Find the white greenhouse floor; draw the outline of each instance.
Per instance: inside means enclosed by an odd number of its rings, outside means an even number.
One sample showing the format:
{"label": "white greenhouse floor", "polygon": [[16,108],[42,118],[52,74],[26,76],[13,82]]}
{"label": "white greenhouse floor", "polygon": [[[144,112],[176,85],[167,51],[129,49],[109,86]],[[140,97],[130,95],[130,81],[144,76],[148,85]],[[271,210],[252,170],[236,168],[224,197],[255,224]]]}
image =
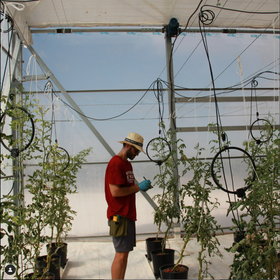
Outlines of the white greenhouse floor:
{"label": "white greenhouse floor", "polygon": [[[114,255],[114,249],[111,240],[101,241],[72,241],[68,241],[68,262],[63,273],[62,279],[110,279],[111,275],[110,274],[111,265]],[[151,265],[147,260],[146,256],[146,246],[145,239],[142,239],[137,242],[136,248],[130,253],[128,263],[125,279],[155,279]],[[222,258],[219,257],[215,257],[211,259],[210,271],[215,279],[226,279],[229,275],[229,267],[232,262],[232,255],[224,249],[230,247],[233,241],[233,234],[227,234],[218,236],[220,243],[220,250],[223,256]],[[183,262],[185,264],[189,267],[189,272],[188,279],[197,279],[198,269],[197,255],[198,249],[196,242],[192,239],[186,248],[186,256]],[[179,250],[182,240],[174,238],[168,241],[167,247],[172,249]],[[175,262],[177,253],[175,251]]]}

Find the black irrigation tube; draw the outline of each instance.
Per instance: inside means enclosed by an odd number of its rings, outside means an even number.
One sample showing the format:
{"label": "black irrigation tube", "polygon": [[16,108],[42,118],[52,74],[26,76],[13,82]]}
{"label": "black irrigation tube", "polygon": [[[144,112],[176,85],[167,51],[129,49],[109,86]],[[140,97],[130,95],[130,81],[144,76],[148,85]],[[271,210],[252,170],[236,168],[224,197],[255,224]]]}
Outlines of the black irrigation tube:
{"label": "black irrigation tube", "polygon": [[[250,133],[252,137],[256,142],[258,144],[264,143],[269,141],[271,138],[273,134],[273,127],[269,121],[265,119],[259,119],[255,120],[251,125],[250,128]],[[254,125],[258,125],[256,124],[259,122],[261,121],[267,123],[267,124],[270,128],[270,134],[263,140],[260,139],[262,138],[256,138],[253,134]]]}
{"label": "black irrigation tube", "polygon": [[13,110],[14,109],[18,109],[25,113],[28,117],[31,123],[32,129],[32,134],[28,142],[24,147],[20,148],[12,148],[8,147],[3,140],[2,133],[1,131],[1,135],[0,140],[3,145],[7,150],[11,152],[11,154],[13,157],[17,157],[20,153],[28,148],[31,144],[34,138],[35,132],[35,127],[33,119],[31,115],[27,110],[22,107],[17,106],[13,106],[7,110],[1,115],[0,122],[1,124],[2,122],[2,121],[7,114],[7,111]]}
{"label": "black irrigation tube", "polygon": [[[251,184],[256,178],[256,171],[255,173],[256,168],[255,164],[250,154],[244,150],[238,147],[230,146],[232,147],[226,147],[220,150],[215,156],[212,161],[211,166],[211,174],[214,181],[217,186],[222,190],[227,193],[231,194],[235,194],[239,197],[244,197],[245,195],[246,190],[248,190],[251,186],[253,184]],[[236,150],[240,151],[245,154],[250,161],[251,161],[253,168],[253,176],[250,184],[243,188],[240,188],[234,191],[232,191],[227,188],[225,188],[222,186],[217,178],[216,174],[214,170],[215,164],[216,159],[224,152],[229,150]],[[231,159],[231,157],[228,158]],[[223,160],[223,158],[220,159]]]}
{"label": "black irrigation tube", "polygon": [[[66,149],[63,148],[58,146],[56,149],[58,149],[62,151],[66,154],[66,159],[67,159],[65,163],[59,171],[61,172],[63,171],[69,166],[70,162],[70,158],[69,154]],[[49,161],[50,154],[52,154],[52,150],[53,151],[51,147],[51,150],[47,153],[46,160]]]}
{"label": "black irrigation tube", "polygon": [[[149,159],[153,162],[158,163],[156,164],[160,165],[167,160],[170,156],[171,152],[171,148],[167,140],[161,137],[158,137],[151,139],[147,145],[146,148],[146,153]],[[169,151],[162,160],[157,160],[153,158],[149,155],[149,149],[148,149],[151,144],[156,141],[158,141],[158,140],[166,143],[167,148],[168,146],[168,151]]]}

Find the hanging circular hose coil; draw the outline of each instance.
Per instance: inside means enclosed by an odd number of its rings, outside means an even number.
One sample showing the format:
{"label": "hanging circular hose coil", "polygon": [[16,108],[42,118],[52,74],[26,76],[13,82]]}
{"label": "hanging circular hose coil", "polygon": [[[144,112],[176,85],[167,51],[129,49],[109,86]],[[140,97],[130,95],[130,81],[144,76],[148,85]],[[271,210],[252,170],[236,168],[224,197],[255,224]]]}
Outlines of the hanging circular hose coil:
{"label": "hanging circular hose coil", "polygon": [[[1,131],[1,135],[0,139],[3,146],[9,151],[13,157],[18,157],[20,153],[27,149],[31,144],[33,140],[35,133],[35,127],[33,119],[30,113],[25,109],[21,107],[16,106],[12,106],[5,110],[5,111],[1,116],[0,121]],[[7,135],[3,133],[4,129],[4,125],[8,122],[8,118],[11,118],[10,125],[12,131],[12,135]],[[27,122],[27,127],[26,125]]]}
{"label": "hanging circular hose coil", "polygon": [[[222,190],[230,194],[234,194],[241,198],[246,196],[245,195],[246,191],[249,189],[256,178],[256,167],[254,162],[250,154],[244,150],[238,147],[232,147],[226,147],[220,150],[215,156],[212,161],[211,166],[211,174],[214,181],[217,186]],[[231,173],[231,177],[233,177],[232,171],[233,167],[232,160],[234,157],[230,157],[229,152],[234,150],[240,152],[241,152],[245,155],[241,157],[249,161],[248,164],[250,164],[252,169],[252,177],[249,182],[245,182],[245,187],[243,187],[235,189],[233,182],[233,178],[231,179],[232,181],[232,185],[231,190],[229,187],[227,182],[225,178],[225,162],[225,158],[222,157],[222,153],[228,153],[228,169]],[[225,182],[225,187],[221,184],[220,180],[223,175],[223,177]],[[221,174],[218,174],[218,170],[219,170]],[[236,174],[239,176],[240,178],[240,174]],[[240,157],[235,157],[235,158],[239,158]]]}
{"label": "hanging circular hose coil", "polygon": [[146,153],[149,159],[154,162],[160,165],[168,159],[171,153],[171,149],[170,145],[167,140],[161,137],[156,137],[149,141],[149,142],[146,147]]}

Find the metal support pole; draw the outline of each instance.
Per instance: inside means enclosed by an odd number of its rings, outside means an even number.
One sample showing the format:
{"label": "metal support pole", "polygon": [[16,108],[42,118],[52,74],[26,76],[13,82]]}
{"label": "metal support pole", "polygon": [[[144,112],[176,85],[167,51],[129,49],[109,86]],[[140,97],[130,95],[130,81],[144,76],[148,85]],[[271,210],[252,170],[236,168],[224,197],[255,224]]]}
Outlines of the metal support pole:
{"label": "metal support pole", "polygon": [[[21,84],[18,82],[22,77],[22,45],[19,37],[17,36],[15,39],[16,43],[14,44],[18,44],[18,49],[17,56],[13,59],[15,59],[15,63],[12,77],[11,76],[10,87],[9,100],[13,105],[22,104],[23,100],[22,101],[22,96],[20,88]],[[15,197],[14,201],[17,207],[25,205],[25,199],[16,195],[24,195],[24,184],[23,175],[24,171],[22,155],[20,153],[17,157],[13,158],[13,175],[14,179],[13,184],[13,193]],[[22,130],[12,129],[12,134],[15,139],[22,139]],[[13,214],[18,215],[17,211]],[[20,231],[20,228],[15,230]]]}
{"label": "metal support pole", "polygon": [[[166,56],[167,74],[167,78],[169,86],[168,93],[169,115],[170,126],[171,136],[171,145],[173,160],[174,162],[173,175],[176,181],[176,189],[174,189],[174,197],[175,201],[174,202],[178,208],[178,214],[180,210],[179,207],[179,199],[178,195],[179,183],[178,162],[177,147],[176,124],[176,112],[175,108],[174,85],[173,63],[172,50],[172,35],[166,30],[169,28],[166,28],[165,36],[166,48]],[[174,227],[180,227],[180,222],[178,219],[178,224],[174,225]]]}
{"label": "metal support pole", "polygon": [[[7,101],[5,102],[1,102],[1,112],[5,112],[7,102],[13,102],[10,98],[11,89],[14,88],[13,80],[17,74],[21,72],[21,65],[18,65],[18,63],[21,59],[21,44],[20,40],[17,35],[9,39],[13,41],[11,41],[11,46],[8,53],[4,56],[8,66],[6,69],[3,69],[5,72],[1,72],[1,82],[4,76],[3,84],[1,84],[1,95],[7,97]],[[12,164],[13,168],[7,167],[9,174],[12,172],[14,174],[9,177],[13,178],[13,184],[12,188],[13,190],[12,194],[16,195],[20,192],[22,185],[22,174],[21,163],[18,158],[12,158],[7,160]],[[1,195],[5,195],[10,192],[7,190],[10,189],[10,180],[7,184],[1,180],[1,187],[3,185]],[[15,131],[14,128],[11,128],[12,135],[16,139],[18,136],[18,131]],[[18,198],[15,198],[14,201],[16,205],[20,205],[22,202],[22,200]],[[2,143],[1,146],[1,153],[5,154],[9,153],[5,150],[2,151]],[[3,54],[1,49],[1,59]],[[0,67],[2,71],[2,64]]]}
{"label": "metal support pole", "polygon": [[[1,72],[1,82],[2,80],[2,76],[6,77],[5,78],[3,82],[4,83],[0,85],[1,86],[3,87],[1,89],[0,87],[2,98],[3,96],[8,97],[9,95],[12,79],[13,79],[16,66],[18,59],[17,59],[20,52],[20,41],[18,37],[16,37],[13,46],[13,48],[10,48],[13,50],[12,54],[7,54],[6,60],[7,59],[9,59],[8,66],[6,70],[6,73],[2,72],[4,73]],[[4,107],[6,103],[5,102],[1,102],[1,109],[3,113],[5,111],[5,107]],[[10,58],[8,57],[11,56]]]}

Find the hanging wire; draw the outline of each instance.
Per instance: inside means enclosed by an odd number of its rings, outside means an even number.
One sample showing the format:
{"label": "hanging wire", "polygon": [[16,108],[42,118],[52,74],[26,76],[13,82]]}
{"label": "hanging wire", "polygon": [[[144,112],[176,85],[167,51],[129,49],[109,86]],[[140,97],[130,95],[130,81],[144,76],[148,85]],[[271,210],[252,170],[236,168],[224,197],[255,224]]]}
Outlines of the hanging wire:
{"label": "hanging wire", "polygon": [[[268,14],[279,14],[279,11],[250,11],[235,9],[227,8],[220,6],[218,6],[206,4],[201,7],[201,12],[208,11],[207,14],[208,15],[203,16],[208,19],[209,14],[211,14],[211,16],[209,18],[211,17],[211,23],[212,23],[215,17],[215,13],[211,10],[210,9],[204,10],[203,9],[207,7],[208,8],[215,8],[220,10],[224,10],[241,13],[252,14],[259,14],[263,15]],[[212,20],[212,15],[214,15],[213,19]],[[208,20],[207,21],[208,23]]]}
{"label": "hanging wire", "polygon": [[[250,121],[251,125],[250,128],[249,133],[256,142],[259,145],[263,143],[268,142],[271,138],[273,134],[273,128],[271,124],[268,120],[259,118],[259,112],[257,99],[256,88],[258,86],[258,82],[255,77],[251,82],[251,89],[250,116]],[[259,130],[269,130],[268,133],[269,134],[264,136],[266,137],[262,137],[262,135],[258,138],[253,134],[253,130],[255,125],[258,125]],[[252,107],[253,107],[252,103],[253,97],[253,93],[255,98],[256,114],[256,119],[253,123],[252,120]],[[260,126],[261,121],[267,125],[267,128],[264,127],[264,128]],[[262,134],[261,131],[260,134]]]}
{"label": "hanging wire", "polygon": [[[0,22],[0,32],[7,33],[8,33],[13,30],[14,24],[14,22],[12,18],[5,12],[6,10],[5,6],[2,2],[1,0],[1,9],[0,7],[1,18],[2,18]],[[8,28],[6,29],[1,30],[3,29],[1,29],[2,23],[6,22],[4,21],[7,21],[7,24]]]}
{"label": "hanging wire", "polygon": [[256,103],[256,111],[257,119],[259,115],[258,110],[257,98],[256,91],[256,87],[258,86],[258,82],[257,82],[256,78],[253,78],[251,82],[251,99],[250,106],[251,104],[250,109],[250,123],[252,123],[252,109],[253,95],[254,95]]}
{"label": "hanging wire", "polygon": [[80,115],[90,120],[99,121],[106,121],[115,119],[120,117],[126,114],[132,110],[134,108],[142,101],[149,91],[150,89],[154,87],[155,81],[153,81],[150,85],[149,87],[140,98],[138,101],[125,111],[117,115],[111,117],[105,118],[98,118],[90,116],[87,115],[82,113],[74,108],[68,103],[66,102],[62,99],[54,92],[54,95],[65,105]]}
{"label": "hanging wire", "polygon": [[[168,76],[170,81],[172,81],[172,73],[171,71],[173,70],[171,66],[172,64],[174,48],[176,42],[179,34],[176,35],[174,40],[172,44],[171,42],[171,46],[170,53],[168,63]],[[188,19],[184,29],[182,32],[179,28],[179,33],[186,31],[186,30],[188,26],[190,21],[195,14],[198,10],[200,6],[204,0],[200,0],[200,1],[196,8],[193,12]],[[170,116],[171,120],[173,123],[174,127],[176,126],[175,123],[175,116]],[[170,103],[171,109],[174,105],[173,102],[174,102],[172,98],[171,100],[171,105]],[[171,87],[173,86],[171,85],[170,85]],[[173,87],[172,90],[173,92]]]}
{"label": "hanging wire", "polygon": [[209,68],[211,81],[212,83],[212,87],[215,105],[216,117],[216,121],[218,137],[219,146],[220,150],[222,146],[221,141],[221,136],[224,141],[225,139],[225,135],[222,128],[222,124],[219,110],[217,98],[216,93],[216,88],[215,83],[212,66],[210,59],[209,51],[208,46],[206,35],[206,33],[204,29],[204,24],[202,27],[200,23],[204,23],[205,20],[209,21],[209,16],[207,12],[206,15],[204,15],[200,13],[199,16],[199,28],[203,43],[206,55]]}
{"label": "hanging wire", "polygon": [[[186,64],[188,61],[192,56],[202,42],[202,41],[201,39],[192,51],[191,53],[182,65],[180,69],[177,72],[175,76],[176,77]],[[181,40],[179,43],[178,43],[176,48],[174,52],[176,51],[182,42],[184,38],[183,36]],[[187,28],[189,24],[189,22],[188,22],[185,27],[183,31],[182,32],[186,31]],[[198,6],[197,7],[197,8],[194,13],[196,13],[198,9],[202,2],[200,2]],[[223,4],[224,7],[227,4],[228,0],[226,0]],[[220,11],[218,15],[219,15],[221,11]],[[191,18],[193,16],[192,14]],[[217,4],[218,6],[218,3]]]}
{"label": "hanging wire", "polygon": [[[212,23],[217,16],[215,14],[212,10],[208,9],[203,9],[206,7],[210,7],[219,9],[218,16],[222,10],[227,10],[231,11],[247,13],[252,14],[277,14],[277,12],[260,12],[248,11],[232,9],[228,9],[224,7],[226,5],[227,1],[223,4],[223,7],[219,6],[205,5],[201,6],[201,11],[203,11],[203,13],[201,13],[201,19],[204,23],[205,25],[207,24],[208,25]],[[194,12],[190,17],[185,27],[181,32],[181,33],[186,31],[190,21],[193,16],[197,11],[202,2],[203,1],[201,1]],[[238,55],[238,57],[246,51],[261,35],[260,33],[242,52],[242,53]],[[190,58],[201,42],[202,41],[200,41],[193,51],[176,74],[177,75],[179,71],[180,71]],[[216,80],[235,62],[236,58],[214,79]],[[179,37],[176,37],[173,43],[173,48],[175,44],[175,43],[178,38]],[[182,39],[178,45],[175,50],[176,51],[179,46],[182,42],[183,38]]]}
{"label": "hanging wire", "polygon": [[[240,87],[245,87],[251,84],[252,79],[256,79],[256,78],[269,80],[276,81],[280,81],[280,74],[279,72],[277,72],[266,70],[267,71],[262,71],[256,74],[254,74],[245,79],[245,80],[231,86],[227,87],[226,87],[224,91],[216,92],[216,96],[223,94],[235,92],[240,90]],[[175,93],[177,96],[184,97],[189,97],[182,94],[177,91],[176,92],[176,87],[177,89],[186,90],[190,90],[189,88],[177,85],[175,85]],[[279,77],[278,79],[274,79],[262,76],[264,74],[271,74],[278,75]],[[211,96],[215,96],[212,94],[211,95],[207,95],[199,96],[202,98]],[[163,81],[167,87],[170,87],[169,83],[167,81]],[[194,99],[196,97],[190,97],[190,100]],[[196,96],[200,94],[202,92],[200,92],[196,94]]]}
{"label": "hanging wire", "polygon": [[[165,128],[163,121],[164,115],[164,106],[163,89],[163,85],[162,80],[158,78],[155,82],[153,87],[155,96],[158,104],[158,118],[159,132],[159,136],[150,140],[147,145],[146,148],[146,153],[149,159],[154,162],[160,167],[162,163],[166,161],[169,157],[171,154],[171,149],[170,145],[166,139],[167,138]],[[161,173],[161,168],[160,171]]]}
{"label": "hanging wire", "polygon": [[[205,13],[202,13],[201,18],[204,22],[209,24],[213,22],[216,16],[214,12],[208,9],[209,10],[205,10]],[[255,14],[277,14],[277,12],[262,12],[246,11],[242,11],[240,12]],[[260,38],[261,34],[259,34],[241,53],[236,57],[238,57],[242,54],[259,38]],[[216,80],[235,62],[237,58],[235,58],[219,75],[215,77],[215,81]],[[221,10],[218,12],[220,13],[222,9],[226,9],[225,10],[228,8],[226,8],[219,6],[204,5],[201,7],[201,11],[203,11],[203,8],[206,7],[213,7]],[[239,12],[239,10],[228,9],[228,10],[233,10],[231,11]],[[175,41],[177,40],[177,38],[176,36],[174,43],[175,45]],[[223,6],[225,6],[226,3],[225,2]],[[181,67],[179,71],[181,71],[182,67]],[[184,32],[185,28],[182,32]],[[188,58],[187,60],[190,58],[188,56]],[[198,4],[201,5],[201,3]],[[197,48],[196,46],[195,50]],[[194,52],[193,50],[192,54]],[[187,61],[184,64],[185,65]],[[187,27],[188,23],[186,26]],[[200,41],[199,44],[201,43]]]}
{"label": "hanging wire", "polygon": [[51,83],[51,109],[52,107],[51,114],[51,122],[53,130],[52,128],[51,133],[51,140],[52,138],[52,133],[54,129],[54,135],[55,143],[58,144],[57,135],[56,123],[55,114],[55,108],[54,95],[53,86]]}
{"label": "hanging wire", "polygon": [[[229,160],[230,174],[231,174],[232,186],[234,186],[231,161],[229,151],[229,149],[236,149],[240,150],[240,148],[233,147],[229,147],[225,146],[222,150],[221,139],[225,142],[226,138],[226,134],[223,132],[221,119],[218,104],[216,93],[215,82],[209,52],[207,41],[206,34],[204,27],[210,24],[214,21],[215,15],[213,11],[209,10],[203,10],[201,8],[199,16],[199,28],[201,35],[206,55],[209,68],[215,105],[216,117],[217,132],[219,147],[219,151],[213,159],[211,165],[211,169],[212,177],[217,186],[227,192],[229,202],[232,207],[232,203],[229,193],[236,194],[242,197],[245,195],[245,188],[241,192],[233,189],[232,191],[229,190],[225,172],[225,168],[222,155],[222,152],[227,151]],[[215,161],[219,156],[223,176],[225,185],[225,188],[223,188],[217,179],[216,174],[214,171],[214,165]],[[239,213],[237,208],[236,212],[236,216],[232,208],[231,211],[235,222],[240,231],[240,218]],[[245,153],[247,151],[241,150]],[[236,197],[234,197],[235,201],[236,203]]]}
{"label": "hanging wire", "polygon": [[70,156],[66,149],[63,148],[58,145],[58,141],[56,125],[55,112],[55,107],[54,94],[53,85],[51,81],[48,81],[45,86],[44,88],[44,92],[46,93],[50,93],[51,95],[51,106],[52,110],[51,119],[51,132],[50,137],[52,143],[53,135],[53,130],[54,132],[54,141],[56,146],[54,147],[51,145],[50,149],[46,156],[46,161],[51,161],[51,157],[56,158],[58,154],[62,159],[63,157],[60,152],[64,153],[66,159],[61,166],[62,167],[58,170],[60,171],[64,171],[69,166],[70,162]]}
{"label": "hanging wire", "polygon": [[[159,126],[159,136],[161,136],[163,120],[164,116],[164,107],[163,90],[163,82],[162,80],[158,78],[154,84],[153,90],[154,88],[154,94],[156,98],[158,106],[158,110]],[[165,138],[166,136],[165,131],[163,128],[163,132]]]}
{"label": "hanging wire", "polygon": [[[206,24],[211,24],[214,20],[216,16],[214,12],[213,11],[208,9],[206,10],[204,10],[205,7],[216,8],[222,10],[226,10],[236,12],[251,14],[277,14],[280,12],[272,11],[268,12],[248,11],[243,10],[231,9],[219,6],[207,5],[203,5],[200,10],[200,12],[202,20],[204,20]],[[241,53],[236,57],[238,57],[242,54],[258,39],[259,39],[262,34],[259,34]],[[236,58],[217,76],[216,76],[215,80],[217,80],[231,65],[235,62],[237,58]],[[269,27],[265,28],[268,29],[268,28]]]}

